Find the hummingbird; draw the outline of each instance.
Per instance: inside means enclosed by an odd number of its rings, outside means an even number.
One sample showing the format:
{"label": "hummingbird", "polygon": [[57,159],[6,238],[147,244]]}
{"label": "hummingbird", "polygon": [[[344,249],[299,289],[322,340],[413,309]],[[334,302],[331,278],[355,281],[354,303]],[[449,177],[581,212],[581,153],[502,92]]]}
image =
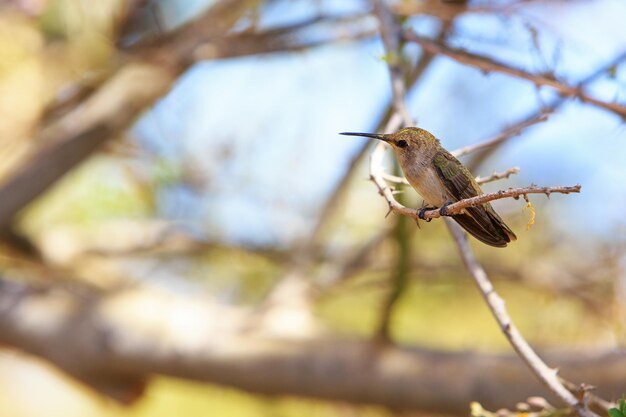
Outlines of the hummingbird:
{"label": "hummingbird", "polygon": [[[359,136],[377,139],[388,143],[393,149],[403,172],[410,185],[422,196],[427,203],[436,207],[423,207],[419,212],[419,217],[424,219],[424,210],[440,207],[440,214],[447,215],[446,209],[448,205],[463,199],[474,197],[483,193],[475,178],[463,164],[442,146],[437,138],[426,130],[415,127],[408,127],[391,134],[383,134],[344,132],[339,134],[353,136]],[[504,222],[489,203],[467,208],[458,214],[450,216],[470,234],[485,244],[497,247],[504,247],[510,242],[516,240],[516,235]]]}

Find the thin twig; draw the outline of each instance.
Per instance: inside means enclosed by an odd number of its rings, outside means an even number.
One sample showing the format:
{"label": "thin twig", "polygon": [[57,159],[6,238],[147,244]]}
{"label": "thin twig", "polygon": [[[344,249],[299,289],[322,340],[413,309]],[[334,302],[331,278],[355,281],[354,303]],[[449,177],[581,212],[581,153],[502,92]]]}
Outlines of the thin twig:
{"label": "thin twig", "polygon": [[520,357],[550,391],[572,408],[582,417],[598,417],[595,413],[589,410],[581,399],[580,400],[562,384],[557,374],[558,369],[549,368],[525,340],[512,321],[506,309],[504,300],[498,295],[484,270],[473,255],[469,246],[465,235],[459,226],[449,219],[446,223],[456,243],[464,263],[478,287],[484,299],[504,334]]}
{"label": "thin twig", "polygon": [[527,128],[548,120],[549,114],[542,112],[509,127],[494,137],[487,140],[460,148],[451,152],[451,154],[458,158],[465,155],[490,147],[495,146],[511,138],[519,135]]}
{"label": "thin twig", "polygon": [[379,29],[386,53],[386,60],[389,71],[391,84],[394,108],[399,113],[402,118],[404,126],[413,126],[414,122],[408,111],[404,98],[406,93],[404,80],[401,67],[401,47],[400,42],[402,38],[400,27],[396,24],[395,17],[387,7],[383,0],[373,0],[374,11],[379,21]]}
{"label": "thin twig", "polygon": [[[296,24],[259,32],[247,32],[237,33],[218,39],[210,39],[197,47],[193,54],[193,60],[207,60],[234,58],[240,56],[261,55],[259,54],[294,52],[310,49],[331,43],[357,41],[375,36],[377,32],[369,25],[365,24],[357,25],[354,20],[363,18],[361,14],[352,16],[340,18],[312,19]],[[316,28],[323,28],[323,36],[310,39],[300,33]],[[330,26],[329,23],[336,23]]]}
{"label": "thin twig", "polygon": [[[401,67],[402,57],[401,30],[396,19],[383,0],[373,0],[374,11],[379,21],[379,29],[386,53],[388,70],[390,75],[394,110],[402,117],[403,126],[413,126],[415,122],[410,115],[405,100],[406,91],[405,78]],[[390,326],[393,313],[396,303],[403,293],[407,284],[411,260],[410,239],[408,225],[406,219],[398,218],[394,230],[394,234],[398,251],[395,268],[392,277],[393,287],[382,307],[380,322],[376,335],[380,342],[391,342]],[[429,57],[423,56],[422,62],[430,63]]]}
{"label": "thin twig", "polygon": [[[458,214],[464,209],[500,199],[512,197],[515,198],[529,194],[544,194],[548,196],[552,193],[558,193],[567,194],[580,192],[581,185],[571,186],[543,187],[533,186],[518,188],[511,188],[507,190],[501,190],[493,193],[489,193],[466,199],[461,200],[447,206],[446,210],[448,215]],[[380,193],[386,200],[389,206],[390,211],[419,220],[417,211],[406,207],[399,203],[393,195],[393,191],[385,182],[382,174],[379,169],[376,169],[370,178],[376,185]],[[424,211],[423,216],[426,219],[430,219],[442,217],[438,209]]]}
{"label": "thin twig", "polygon": [[519,167],[512,167],[503,172],[497,172],[495,171],[490,175],[486,177],[476,177],[477,184],[483,184],[495,181],[502,179],[508,179],[512,175],[517,174],[521,171]]}
{"label": "thin twig", "polygon": [[386,181],[399,184],[410,185],[408,181],[405,177],[401,176],[394,175],[383,172],[381,175]]}
{"label": "thin twig", "polygon": [[[566,103],[566,99],[562,97],[556,97],[548,102],[543,108],[528,115],[506,129],[502,132],[493,137],[473,145],[458,149],[452,152],[454,156],[459,157],[470,153],[474,153],[473,157],[466,165],[471,172],[475,169],[490,155],[501,145],[510,139],[520,134],[525,129],[541,122],[546,118],[557,111],[559,107]],[[582,88],[591,83],[601,76],[607,73],[626,59],[626,52],[618,55],[612,60],[603,66],[596,69],[577,83],[578,88]]]}
{"label": "thin twig", "polygon": [[[617,404],[599,397],[588,390],[585,394],[590,404],[597,406],[605,412],[608,413],[609,409],[617,407]],[[575,384],[560,377],[559,378],[560,382],[569,390],[572,392],[580,391],[582,387]]]}
{"label": "thin twig", "polygon": [[[560,193],[564,194],[575,193],[579,193],[581,189],[580,185],[568,186],[546,187],[531,186],[518,188],[511,188],[507,190],[502,190],[492,193],[483,194],[478,196],[458,201],[446,207],[447,214],[450,215],[458,214],[467,208],[480,205],[495,200],[511,197],[516,198],[530,194],[544,194],[549,197],[553,193]],[[432,210],[428,210],[423,213],[423,218],[430,219],[441,217],[440,211],[437,209]]]}
{"label": "thin twig", "polygon": [[[520,172],[520,167],[512,167],[503,172],[497,172],[495,171],[490,175],[486,177],[477,177],[475,178],[478,184],[483,184],[491,182],[502,179],[508,179],[512,175],[516,174]],[[405,177],[399,176],[394,175],[382,172],[382,176],[386,181],[399,184],[410,185],[408,181]]]}
{"label": "thin twig", "polygon": [[581,88],[567,85],[557,80],[553,77],[540,74],[533,74],[494,59],[465,51],[460,49],[450,47],[442,43],[423,36],[418,35],[411,30],[406,30],[402,32],[404,40],[419,44],[423,49],[433,53],[446,56],[460,63],[474,67],[486,72],[495,71],[530,81],[536,85],[542,87],[549,87],[553,89],[563,96],[578,98],[582,101],[602,108],[610,111],[626,119],[626,107],[619,103],[607,102],[592,97],[583,92]]}
{"label": "thin twig", "polygon": [[516,11],[521,5],[530,3],[538,0],[521,0],[510,2],[502,2],[502,4],[495,2],[474,5],[466,1],[449,1],[443,2],[439,0],[426,0],[422,1],[408,1],[394,2],[393,9],[394,13],[401,15],[411,16],[418,15],[427,15],[435,17],[445,23],[449,22],[462,15],[470,13],[477,14],[508,15]]}

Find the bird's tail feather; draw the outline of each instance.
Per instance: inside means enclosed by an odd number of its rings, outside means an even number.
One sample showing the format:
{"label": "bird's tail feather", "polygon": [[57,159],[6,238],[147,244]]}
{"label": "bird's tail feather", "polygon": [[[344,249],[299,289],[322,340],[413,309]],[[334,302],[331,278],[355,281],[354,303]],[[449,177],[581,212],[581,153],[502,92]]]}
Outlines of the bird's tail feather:
{"label": "bird's tail feather", "polygon": [[480,222],[468,213],[461,213],[453,216],[452,218],[471,235],[485,244],[496,247],[506,247],[509,242],[516,239],[515,235],[507,225],[499,218],[494,218],[487,212],[488,216],[491,221],[487,225],[485,221]]}

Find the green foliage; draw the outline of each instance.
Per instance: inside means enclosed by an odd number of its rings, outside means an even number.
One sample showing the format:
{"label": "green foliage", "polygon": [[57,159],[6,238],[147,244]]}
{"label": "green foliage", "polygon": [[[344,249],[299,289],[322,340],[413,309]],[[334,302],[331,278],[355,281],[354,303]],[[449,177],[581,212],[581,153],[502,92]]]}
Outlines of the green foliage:
{"label": "green foliage", "polygon": [[183,167],[174,161],[164,158],[158,158],[154,164],[152,174],[152,181],[157,186],[166,186],[175,184],[180,182],[183,177]]}
{"label": "green foliage", "polygon": [[[501,409],[496,412],[492,412],[485,409],[483,407],[479,402],[472,402],[470,405],[470,417],[504,417],[502,416],[510,417],[565,417],[573,415],[573,411],[569,408],[566,407],[562,408],[548,408],[535,411],[528,411],[528,404],[522,403],[518,403],[518,409],[514,410]],[[519,406],[522,405],[521,410]]]}
{"label": "green foliage", "polygon": [[626,402],[624,398],[622,398],[618,403],[618,408],[613,408],[609,409],[608,413],[610,417],[626,417]]}
{"label": "green foliage", "polygon": [[51,190],[27,209],[24,218],[23,227],[31,234],[58,224],[96,224],[103,220],[115,218],[132,218],[145,217],[153,211],[151,197],[138,191],[130,181],[124,168],[117,165],[114,159],[98,156],[67,175]]}
{"label": "green foliage", "polygon": [[481,404],[477,402],[472,402],[470,405],[470,416],[473,417],[496,417],[496,414],[487,410],[485,410]]}

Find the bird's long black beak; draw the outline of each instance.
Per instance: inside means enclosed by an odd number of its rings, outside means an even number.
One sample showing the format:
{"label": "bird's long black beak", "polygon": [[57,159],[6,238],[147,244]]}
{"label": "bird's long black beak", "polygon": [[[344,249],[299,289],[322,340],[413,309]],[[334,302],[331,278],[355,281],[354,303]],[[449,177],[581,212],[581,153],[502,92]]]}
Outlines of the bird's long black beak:
{"label": "bird's long black beak", "polygon": [[352,136],[358,136],[372,138],[388,142],[387,135],[381,134],[366,133],[346,132],[342,132],[339,134],[343,135]]}

